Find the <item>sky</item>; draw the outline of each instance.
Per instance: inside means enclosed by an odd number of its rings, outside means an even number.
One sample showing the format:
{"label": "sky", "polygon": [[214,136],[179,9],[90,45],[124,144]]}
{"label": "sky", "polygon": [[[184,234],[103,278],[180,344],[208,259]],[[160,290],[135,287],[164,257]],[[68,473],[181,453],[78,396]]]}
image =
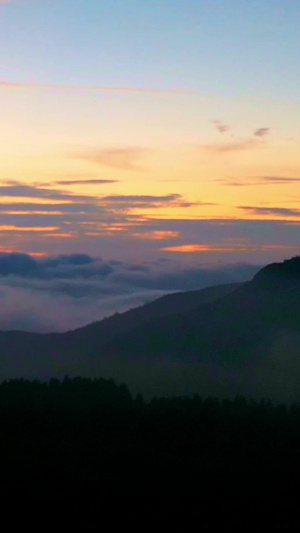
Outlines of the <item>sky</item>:
{"label": "sky", "polygon": [[228,265],[260,265],[299,254],[300,196],[300,100],[299,93],[300,5],[294,0],[185,0],[18,0],[0,0],[0,195],[0,253],[5,254],[17,253],[39,258],[85,255],[107,263],[118,262],[134,268],[167,265],[170,272],[188,272],[192,269],[226,269]]}

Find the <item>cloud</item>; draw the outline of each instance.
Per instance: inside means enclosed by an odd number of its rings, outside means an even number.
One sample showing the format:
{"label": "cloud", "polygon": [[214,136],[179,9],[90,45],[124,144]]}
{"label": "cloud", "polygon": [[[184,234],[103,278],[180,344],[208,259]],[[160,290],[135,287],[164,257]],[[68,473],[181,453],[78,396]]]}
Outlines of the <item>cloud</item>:
{"label": "cloud", "polygon": [[230,126],[224,124],[219,120],[214,120],[211,122],[213,122],[218,132],[223,134],[229,131],[230,131]]}
{"label": "cloud", "polygon": [[257,128],[254,132],[254,136],[259,137],[261,138],[266,136],[270,134],[270,128],[266,127],[260,127],[262,128]]}
{"label": "cloud", "polygon": [[104,262],[100,259],[93,258],[87,254],[76,254],[53,256],[42,258],[34,258],[27,254],[19,253],[0,253],[0,276],[16,275],[27,278],[48,280],[60,278],[66,279],[79,277],[83,279],[106,275],[112,271],[112,267],[115,263]]}
{"label": "cloud", "polygon": [[217,179],[213,181],[215,181],[220,182],[222,186],[239,187],[255,185],[257,185],[257,183],[251,182],[253,183],[242,181],[237,181],[222,179]]}
{"label": "cloud", "polygon": [[[160,88],[142,87],[120,87],[116,86],[78,85],[51,84],[28,83],[9,81],[4,81],[0,81],[0,88],[31,89],[36,89],[71,90],[105,92],[131,92],[154,93],[180,94],[201,94],[201,91],[197,90],[187,89]],[[9,0],[0,0],[2,3]]]}
{"label": "cloud", "polygon": [[117,148],[96,149],[90,150],[86,152],[74,154],[71,157],[79,159],[83,159],[92,163],[122,170],[139,171],[144,171],[145,169],[135,163],[147,153],[147,149],[136,147],[115,147]]}
{"label": "cloud", "polygon": [[269,182],[273,184],[279,183],[278,184],[282,183],[295,182],[299,182],[300,180],[300,178],[287,177],[281,176],[264,176],[260,178],[261,182]]}
{"label": "cloud", "polygon": [[123,203],[127,203],[129,202],[133,204],[143,202],[149,203],[150,205],[153,203],[168,202],[172,202],[182,197],[178,194],[170,194],[162,196],[150,195],[117,195],[105,196],[103,199],[106,201],[110,201]]}
{"label": "cloud", "polygon": [[[26,199],[26,202],[20,201],[3,202],[0,206],[1,213],[21,212],[36,213],[36,212],[63,213],[93,213],[97,212],[108,213],[111,208],[122,211],[126,208],[128,210],[132,209],[150,207],[159,207],[167,205],[173,205],[183,207],[188,207],[193,204],[185,201],[181,195],[177,194],[170,194],[161,196],[157,195],[111,195],[103,196],[77,195],[70,192],[52,188],[48,188],[30,185],[25,185],[18,182],[6,182],[8,184],[0,186],[0,193],[3,197],[17,199]],[[64,184],[66,182],[61,181],[56,183]],[[76,183],[81,183],[81,180],[77,180]],[[93,184],[95,180],[90,180]]]}
{"label": "cloud", "polygon": [[247,139],[241,141],[225,143],[219,143],[206,145],[202,145],[202,149],[213,154],[223,154],[244,151],[257,148],[262,146],[261,142],[255,139]]}
{"label": "cloud", "polygon": [[94,202],[94,197],[92,196],[83,195],[79,196],[67,191],[62,191],[54,189],[50,189],[31,185],[27,185],[19,182],[6,182],[6,185],[0,186],[0,195],[3,197],[19,197],[35,199],[36,198],[40,199],[59,200],[66,200],[74,202],[79,201],[90,201]]}
{"label": "cloud", "polygon": [[27,232],[28,237],[32,232],[43,232],[45,237],[57,237],[74,238],[83,233],[87,222],[93,223],[95,229],[99,234],[99,226],[124,221],[130,216],[111,212],[104,205],[100,205],[100,197],[85,194],[77,195],[69,191],[23,184],[18,182],[8,182],[0,187],[0,193],[3,199],[0,205],[0,228],[3,241],[13,240],[16,246],[20,232]]}
{"label": "cloud", "polygon": [[122,207],[127,209],[138,208],[157,208],[162,207],[168,205],[174,205],[174,202],[177,206],[179,201],[182,197],[178,194],[171,194],[162,196],[146,195],[112,195],[103,197],[102,201],[107,205],[115,207]]}
{"label": "cloud", "polygon": [[36,272],[37,268],[37,261],[30,256],[26,254],[22,254],[14,253],[9,254],[1,253],[0,256],[0,276],[13,274],[22,275],[32,274]]}
{"label": "cloud", "polygon": [[8,214],[16,213],[33,214],[39,214],[52,213],[53,215],[57,214],[58,215],[62,213],[93,213],[97,212],[97,206],[89,203],[55,203],[51,204],[43,203],[24,202],[18,203],[15,202],[11,203],[4,203],[0,204],[0,212]]}
{"label": "cloud", "polygon": [[273,215],[277,216],[294,217],[300,217],[300,209],[294,209],[278,207],[270,207],[248,206],[238,206],[238,208],[243,210],[245,211],[249,211],[254,214],[263,215]]}
{"label": "cloud", "polygon": [[103,197],[101,200],[106,207],[121,208],[126,210],[152,208],[159,208],[168,206],[186,208],[196,205],[216,205],[216,204],[201,202],[186,202],[180,194],[170,194],[161,196],[153,195],[112,195]]}
{"label": "cloud", "polygon": [[87,185],[98,185],[114,183],[117,183],[121,180],[105,179],[77,179],[75,180],[67,180],[55,181],[54,184],[59,185],[82,185],[80,184]]}

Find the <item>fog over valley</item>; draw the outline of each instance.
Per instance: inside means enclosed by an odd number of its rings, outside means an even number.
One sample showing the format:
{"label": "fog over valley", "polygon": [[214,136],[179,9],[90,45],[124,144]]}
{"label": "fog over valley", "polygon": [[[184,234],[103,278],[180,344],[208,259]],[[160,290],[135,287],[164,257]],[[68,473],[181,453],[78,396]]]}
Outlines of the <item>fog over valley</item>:
{"label": "fog over valley", "polygon": [[37,258],[24,254],[14,253],[10,254],[0,253],[0,330],[22,330],[36,332],[66,331],[143,304],[166,294],[178,291],[195,290],[213,285],[245,281],[251,278],[258,271],[259,266],[248,264],[214,265],[193,266],[189,267],[174,261],[158,260],[136,264],[113,260],[108,261],[82,254],[65,255]]}

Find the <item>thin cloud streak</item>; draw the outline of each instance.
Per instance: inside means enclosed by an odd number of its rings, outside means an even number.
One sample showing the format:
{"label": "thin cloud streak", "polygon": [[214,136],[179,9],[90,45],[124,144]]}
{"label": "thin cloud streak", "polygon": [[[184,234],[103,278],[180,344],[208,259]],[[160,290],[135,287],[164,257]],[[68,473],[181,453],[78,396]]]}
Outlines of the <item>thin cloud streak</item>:
{"label": "thin cloud streak", "polygon": [[71,157],[75,159],[80,159],[100,165],[118,169],[119,170],[140,171],[144,171],[146,170],[135,163],[138,160],[147,153],[146,149],[138,147],[115,147],[111,148],[94,149],[81,153],[73,154]]}
{"label": "thin cloud streak", "polygon": [[262,146],[262,142],[255,139],[248,139],[236,142],[224,143],[211,144],[207,145],[202,145],[202,149],[213,154],[222,154],[238,152],[257,148]]}
{"label": "thin cloud streak", "polygon": [[197,90],[187,89],[158,88],[134,87],[103,86],[91,85],[87,86],[83,85],[46,84],[38,83],[29,83],[6,81],[0,81],[0,88],[30,89],[42,89],[67,90],[105,92],[131,92],[154,93],[186,94],[201,94],[201,91]]}
{"label": "thin cloud streak", "polygon": [[144,195],[113,195],[102,197],[101,202],[102,200],[104,206],[113,206],[117,208],[122,208],[123,205],[126,209],[143,208],[156,208],[169,206],[176,207],[180,207],[187,208],[196,205],[215,205],[215,204],[200,202],[186,202],[180,194],[170,194],[162,196]]}
{"label": "thin cloud streak", "polygon": [[58,213],[76,213],[78,212],[93,213],[97,211],[97,205],[86,203],[69,202],[67,203],[55,203],[51,204],[44,203],[22,202],[14,202],[10,203],[0,203],[0,212],[3,213],[14,213],[12,212],[20,213],[22,212],[30,214],[41,212],[57,214]]}
{"label": "thin cloud streak", "polygon": [[0,195],[3,197],[15,197],[35,199],[41,199],[62,201],[77,202],[90,202],[94,203],[95,199],[93,196],[81,195],[75,195],[71,193],[66,191],[62,191],[55,189],[50,189],[28,185],[24,184],[20,182],[6,182],[6,185],[0,185]]}
{"label": "thin cloud streak", "polygon": [[213,181],[220,182],[222,186],[244,187],[248,186],[271,185],[290,184],[288,183],[300,182],[300,178],[273,176],[261,176],[252,178],[251,177],[251,181],[236,181],[229,179],[217,179]]}
{"label": "thin cloud streak", "polygon": [[[59,185],[98,185],[114,183],[119,183],[120,181],[121,180],[107,179],[78,179],[76,180],[69,180],[55,181],[54,184]],[[49,183],[49,185],[54,185],[51,183]]]}
{"label": "thin cloud streak", "polygon": [[287,177],[273,176],[265,176],[261,178],[264,181],[274,183],[272,184],[278,183],[295,182],[299,182],[300,180],[300,178]]}
{"label": "thin cloud streak", "polygon": [[133,204],[141,202],[149,202],[150,206],[152,202],[156,203],[160,203],[161,201],[166,202],[177,200],[182,196],[178,194],[171,194],[162,196],[150,195],[113,195],[107,196],[102,199],[115,202],[121,203],[125,203],[132,202]]}

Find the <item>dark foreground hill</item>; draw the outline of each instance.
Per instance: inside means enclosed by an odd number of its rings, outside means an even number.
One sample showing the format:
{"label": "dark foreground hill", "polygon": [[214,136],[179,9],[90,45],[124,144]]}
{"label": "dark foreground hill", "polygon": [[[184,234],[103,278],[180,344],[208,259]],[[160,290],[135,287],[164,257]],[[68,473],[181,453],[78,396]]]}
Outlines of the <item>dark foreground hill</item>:
{"label": "dark foreground hill", "polygon": [[64,334],[40,335],[9,332],[0,334],[1,362],[1,377],[25,376],[46,378],[52,375],[99,375],[126,382],[134,392],[140,390],[148,395],[199,393],[226,396],[238,393],[256,397],[265,396],[284,401],[299,401],[300,395],[300,258],[296,257],[281,263],[269,265],[263,269],[249,282],[236,286],[222,286],[194,292],[170,295],[145,306]]}

